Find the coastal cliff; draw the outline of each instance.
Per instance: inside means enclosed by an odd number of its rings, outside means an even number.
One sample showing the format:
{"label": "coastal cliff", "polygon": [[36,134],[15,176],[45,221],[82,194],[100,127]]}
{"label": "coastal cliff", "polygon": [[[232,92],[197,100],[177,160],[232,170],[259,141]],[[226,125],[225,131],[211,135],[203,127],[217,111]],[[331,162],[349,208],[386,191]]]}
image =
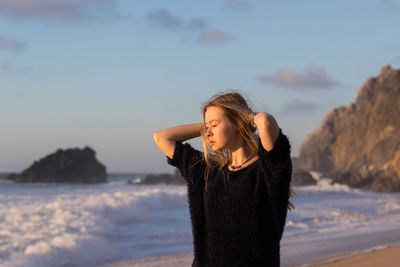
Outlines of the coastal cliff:
{"label": "coastal cliff", "polygon": [[335,182],[366,190],[391,192],[400,190],[400,76],[400,70],[394,70],[388,64],[381,69],[380,74],[376,77],[369,77],[364,84],[358,91],[356,101],[347,106],[341,106],[330,111],[323,120],[321,126],[314,132],[308,135],[301,145],[299,156],[295,161],[296,168],[308,171],[313,170],[322,172],[325,177],[330,177]]}

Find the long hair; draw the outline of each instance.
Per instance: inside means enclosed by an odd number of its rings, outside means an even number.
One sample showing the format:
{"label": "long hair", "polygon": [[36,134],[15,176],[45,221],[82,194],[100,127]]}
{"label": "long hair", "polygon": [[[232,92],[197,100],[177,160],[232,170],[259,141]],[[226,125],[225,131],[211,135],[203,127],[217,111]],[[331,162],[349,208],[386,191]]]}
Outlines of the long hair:
{"label": "long hair", "polygon": [[[247,103],[247,102],[241,94],[234,90],[230,90],[228,91],[219,93],[210,98],[210,100],[203,104],[201,109],[203,121],[205,120],[205,115],[207,108],[212,106],[221,108],[224,112],[224,114],[235,126],[243,139],[244,143],[251,151],[255,155],[258,151],[258,146],[257,141],[258,135],[254,132],[257,130],[253,125],[250,114],[254,113]],[[209,175],[212,168],[218,167],[218,172],[221,172],[224,178],[224,185],[225,183],[225,174],[221,169],[231,163],[232,159],[231,153],[229,149],[224,149],[216,151],[213,151],[208,144],[205,132],[205,128],[204,126],[201,132],[201,136],[204,153],[204,159],[206,163],[206,168],[204,176],[206,184],[206,191],[207,189]],[[288,208],[290,210],[295,208],[294,204],[289,199]],[[291,198],[295,193],[290,185],[289,198]]]}

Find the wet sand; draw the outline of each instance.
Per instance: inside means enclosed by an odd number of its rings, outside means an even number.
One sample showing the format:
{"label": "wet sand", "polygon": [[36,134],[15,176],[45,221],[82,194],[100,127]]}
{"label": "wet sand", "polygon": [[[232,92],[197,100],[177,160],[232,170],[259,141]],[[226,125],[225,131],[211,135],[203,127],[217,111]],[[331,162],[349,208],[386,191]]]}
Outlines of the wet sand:
{"label": "wet sand", "polygon": [[[298,265],[292,265],[290,266],[303,267],[309,267],[313,266],[324,267],[370,267],[374,266],[385,267],[395,267],[400,266],[400,245],[388,247],[377,247],[359,252],[346,253],[307,263]],[[128,260],[120,261],[104,265],[104,267],[126,267],[130,266],[139,267],[173,267],[178,266],[180,267],[191,266],[193,258],[193,253],[189,252],[187,253],[181,253],[150,257],[132,260]]]}
{"label": "wet sand", "polygon": [[103,267],[148,267],[182,267],[191,266],[193,259],[193,252],[187,252],[185,253],[181,253],[158,256],[148,257],[139,259],[129,260],[120,261],[104,265]]}
{"label": "wet sand", "polygon": [[315,266],[324,267],[370,267],[374,266],[385,267],[395,267],[400,266],[400,244],[395,246],[387,247],[377,247],[370,251],[357,252],[351,253],[347,253],[328,258],[321,260],[315,261],[305,264],[294,266],[303,267]]}

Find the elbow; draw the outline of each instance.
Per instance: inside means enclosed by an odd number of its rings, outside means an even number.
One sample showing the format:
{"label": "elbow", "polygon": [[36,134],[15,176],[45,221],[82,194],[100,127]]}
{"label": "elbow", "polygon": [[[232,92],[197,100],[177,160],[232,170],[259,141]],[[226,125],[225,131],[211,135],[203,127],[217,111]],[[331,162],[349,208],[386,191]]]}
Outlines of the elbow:
{"label": "elbow", "polygon": [[265,114],[264,119],[264,123],[268,126],[276,126],[278,125],[277,122],[273,116],[269,114]]}
{"label": "elbow", "polygon": [[279,127],[277,123],[277,122],[273,116],[267,113],[260,113],[256,115],[260,116],[258,118],[258,127],[266,129],[277,128]]}
{"label": "elbow", "polygon": [[160,129],[160,131],[153,132],[153,138],[154,142],[158,145],[161,142],[163,142],[163,140],[169,140],[169,139],[165,134],[162,129],[161,131]]}
{"label": "elbow", "polygon": [[156,144],[159,142],[159,131],[155,131],[157,132],[153,132],[153,139]]}

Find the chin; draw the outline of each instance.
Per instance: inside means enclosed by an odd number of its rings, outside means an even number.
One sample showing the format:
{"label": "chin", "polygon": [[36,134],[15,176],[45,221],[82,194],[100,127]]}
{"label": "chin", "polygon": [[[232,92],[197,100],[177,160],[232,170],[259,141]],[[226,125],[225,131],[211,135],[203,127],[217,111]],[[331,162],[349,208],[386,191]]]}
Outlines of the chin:
{"label": "chin", "polygon": [[219,149],[214,145],[215,146],[210,146],[212,151],[218,151]]}
{"label": "chin", "polygon": [[211,147],[212,151],[222,151],[223,149],[223,147]]}
{"label": "chin", "polygon": [[215,142],[213,146],[210,146],[211,150],[215,152],[216,151],[222,151],[225,147],[226,149],[225,145],[221,146],[222,145],[216,145]]}

